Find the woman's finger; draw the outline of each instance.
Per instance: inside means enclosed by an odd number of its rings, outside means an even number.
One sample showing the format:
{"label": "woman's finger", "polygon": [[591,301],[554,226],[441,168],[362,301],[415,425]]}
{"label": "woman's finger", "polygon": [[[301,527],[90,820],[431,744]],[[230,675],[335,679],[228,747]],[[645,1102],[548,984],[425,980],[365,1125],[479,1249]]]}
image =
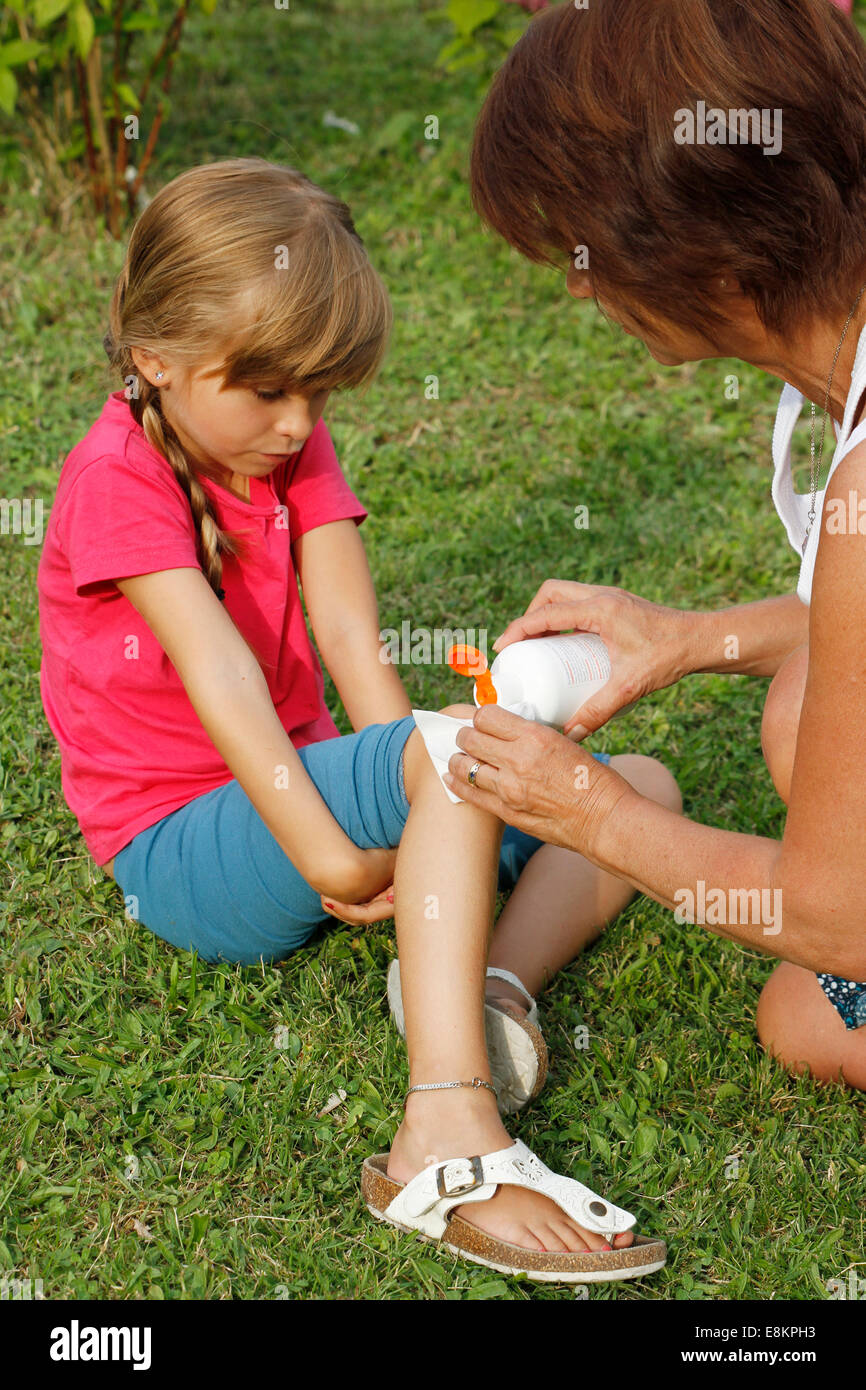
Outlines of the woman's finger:
{"label": "woman's finger", "polygon": [[501,738],[483,734],[475,728],[468,727],[458,730],[456,741],[459,748],[469,756],[470,762],[477,760],[498,770],[508,758],[508,752],[511,745]]}
{"label": "woman's finger", "polygon": [[589,598],[575,602],[548,603],[513,620],[494,644],[494,649],[498,651],[512,642],[542,635],[559,633],[573,629],[587,632],[598,633],[600,625],[594,615],[595,600]]}
{"label": "woman's finger", "polygon": [[536,727],[533,721],[529,721],[519,715],[506,710],[497,704],[488,704],[477,707],[473,717],[473,728],[483,734],[488,734],[500,740],[515,741],[523,737],[530,728]]}
{"label": "woman's finger", "polygon": [[565,581],[552,579],[544,582],[535,596],[525,610],[526,614],[544,605],[557,604],[570,604],[589,597],[605,587],[574,581]]}
{"label": "woman's finger", "polygon": [[634,707],[636,699],[626,703],[633,687],[626,693],[608,681],[605,686],[596,692],[571,718],[564,727],[563,731],[567,737],[583,738],[603,727],[614,715],[624,713]]}
{"label": "woman's finger", "polygon": [[510,751],[516,741],[533,726],[532,722],[497,706],[480,706],[476,713],[473,725],[457,730],[456,741],[459,747],[475,758],[496,768],[508,761]]}
{"label": "woman's finger", "polygon": [[443,774],[446,784],[463,800],[495,815],[504,821],[511,812],[495,791],[486,790],[477,784],[473,785],[468,783],[466,773],[461,776],[455,776],[450,771]]}
{"label": "woman's finger", "polygon": [[563,728],[563,734],[572,742],[579,744],[588,736],[588,730],[582,725],[578,723],[570,723]]}
{"label": "woman's finger", "polygon": [[[462,787],[497,793],[497,772],[496,768],[472,756],[464,754],[453,754],[449,760],[448,768],[455,781],[454,789],[462,796]],[[473,783],[469,781],[469,773],[476,763],[480,763]]]}

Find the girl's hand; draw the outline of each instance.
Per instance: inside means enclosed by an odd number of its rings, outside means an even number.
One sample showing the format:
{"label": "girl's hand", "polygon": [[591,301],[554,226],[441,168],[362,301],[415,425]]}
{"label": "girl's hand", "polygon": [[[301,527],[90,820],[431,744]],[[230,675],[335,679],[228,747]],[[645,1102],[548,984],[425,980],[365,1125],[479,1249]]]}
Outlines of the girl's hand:
{"label": "girl's hand", "polygon": [[[457,744],[466,751],[452,755],[445,780],[462,799],[492,813],[505,822],[550,843],[572,849],[593,858],[599,830],[622,797],[632,791],[625,779],[551,728],[524,719],[495,705],[484,705],[476,710],[472,727],[458,729]],[[481,762],[474,785],[468,782],[468,772],[475,761]]]}
{"label": "girl's hand", "polygon": [[394,902],[393,885],[389,885],[368,902],[355,904],[342,903],[322,897],[322,905],[331,915],[348,924],[363,925],[385,920],[394,917]]}
{"label": "girl's hand", "polygon": [[691,613],[661,606],[615,587],[554,580],[547,580],[540,588],[523,616],[512,621],[492,646],[498,652],[514,641],[573,630],[595,633],[606,643],[613,668],[608,682],[587,701],[567,723],[563,732],[576,741],[602,727],[612,716],[648,694],[677,682],[690,670]]}

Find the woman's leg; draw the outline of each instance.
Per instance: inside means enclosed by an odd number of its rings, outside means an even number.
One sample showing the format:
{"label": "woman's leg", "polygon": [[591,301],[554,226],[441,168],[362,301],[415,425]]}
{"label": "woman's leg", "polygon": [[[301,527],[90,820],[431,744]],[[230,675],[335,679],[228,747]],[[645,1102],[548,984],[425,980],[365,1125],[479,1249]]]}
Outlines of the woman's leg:
{"label": "woman's leg", "polygon": [[[417,730],[405,743],[404,778],[411,809],[400,844],[395,875],[396,922],[411,1084],[490,1077],[483,1023],[485,966],[496,895],[497,866],[502,822],[472,805],[449,802]],[[501,1122],[493,1093],[483,1088],[417,1092],[407,1098],[405,1118],[394,1140],[388,1166],[389,1175],[402,1183],[433,1162],[499,1150],[513,1142]],[[584,1231],[547,1198],[521,1188],[504,1186],[491,1200],[455,1209],[482,1230],[530,1249],[559,1250],[599,1249],[607,1245],[602,1236]],[[619,1246],[633,1243],[632,1231],[616,1238]]]}
{"label": "woman's leg", "polygon": [[[531,856],[497,922],[489,955],[489,964],[514,972],[533,996],[538,994],[559,970],[571,962],[617,916],[638,891],[629,883],[597,867],[582,855],[556,846],[544,845]],[[659,760],[642,755],[627,754],[611,757],[611,766],[642,794],[681,814],[682,800],[675,778]],[[519,991],[494,977],[487,982],[487,999],[506,998],[525,1012],[527,1003]]]}
{"label": "woman's leg", "polygon": [[[755,1020],[761,1044],[792,1072],[809,1071],[818,1080],[843,1080],[855,1089],[866,1090],[866,1026],[850,1030],[826,995],[815,973],[785,961],[778,965],[762,991]],[[804,645],[793,652],[780,668],[769,687],[762,722],[762,743],[765,760],[780,798],[788,804],[798,728],[808,665],[808,645]]]}

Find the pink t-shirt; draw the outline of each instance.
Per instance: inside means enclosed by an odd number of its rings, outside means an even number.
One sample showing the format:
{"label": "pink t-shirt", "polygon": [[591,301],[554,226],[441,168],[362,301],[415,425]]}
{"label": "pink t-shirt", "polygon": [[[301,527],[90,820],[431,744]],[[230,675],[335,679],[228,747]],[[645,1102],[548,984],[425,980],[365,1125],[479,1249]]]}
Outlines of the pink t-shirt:
{"label": "pink t-shirt", "polygon": [[[98,419],[65,459],[46,531],[37,576],[42,657],[39,683],[46,717],[60,747],[62,789],[95,862],[105,864],[138,833],[200,795],[232,780],[232,774],[200,722],[177,672],[144,620],[113,580],[178,567],[199,568],[191,507],[168,462],[149,444],[120,389],[109,396]],[[200,479],[214,503],[218,522],[225,530],[246,532],[247,558],[223,554],[224,604],[234,623],[259,656],[276,712],[296,748],[339,735],[325,704],[322,672],[307,633],[291,548],[294,538],[320,525],[350,517],[359,525],[368,514],[344,479],[325,420],[320,419],[302,450],[262,478],[250,477],[250,504],[207,477]]]}

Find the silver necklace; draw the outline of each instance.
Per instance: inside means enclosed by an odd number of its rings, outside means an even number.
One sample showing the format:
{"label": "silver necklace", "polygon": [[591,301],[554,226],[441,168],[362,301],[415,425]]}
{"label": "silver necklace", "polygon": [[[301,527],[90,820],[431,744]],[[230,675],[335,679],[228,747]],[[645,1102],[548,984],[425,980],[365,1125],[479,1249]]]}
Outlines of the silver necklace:
{"label": "silver necklace", "polygon": [[811,468],[811,505],[809,515],[809,522],[801,549],[804,556],[816,513],[815,508],[817,481],[822,459],[830,393],[833,376],[840,351],[852,319],[866,287],[864,283],[850,312],[837,347],[827,384],[818,463],[817,468],[815,462],[815,428],[816,408],[813,401],[811,407],[811,441],[810,446]]}

